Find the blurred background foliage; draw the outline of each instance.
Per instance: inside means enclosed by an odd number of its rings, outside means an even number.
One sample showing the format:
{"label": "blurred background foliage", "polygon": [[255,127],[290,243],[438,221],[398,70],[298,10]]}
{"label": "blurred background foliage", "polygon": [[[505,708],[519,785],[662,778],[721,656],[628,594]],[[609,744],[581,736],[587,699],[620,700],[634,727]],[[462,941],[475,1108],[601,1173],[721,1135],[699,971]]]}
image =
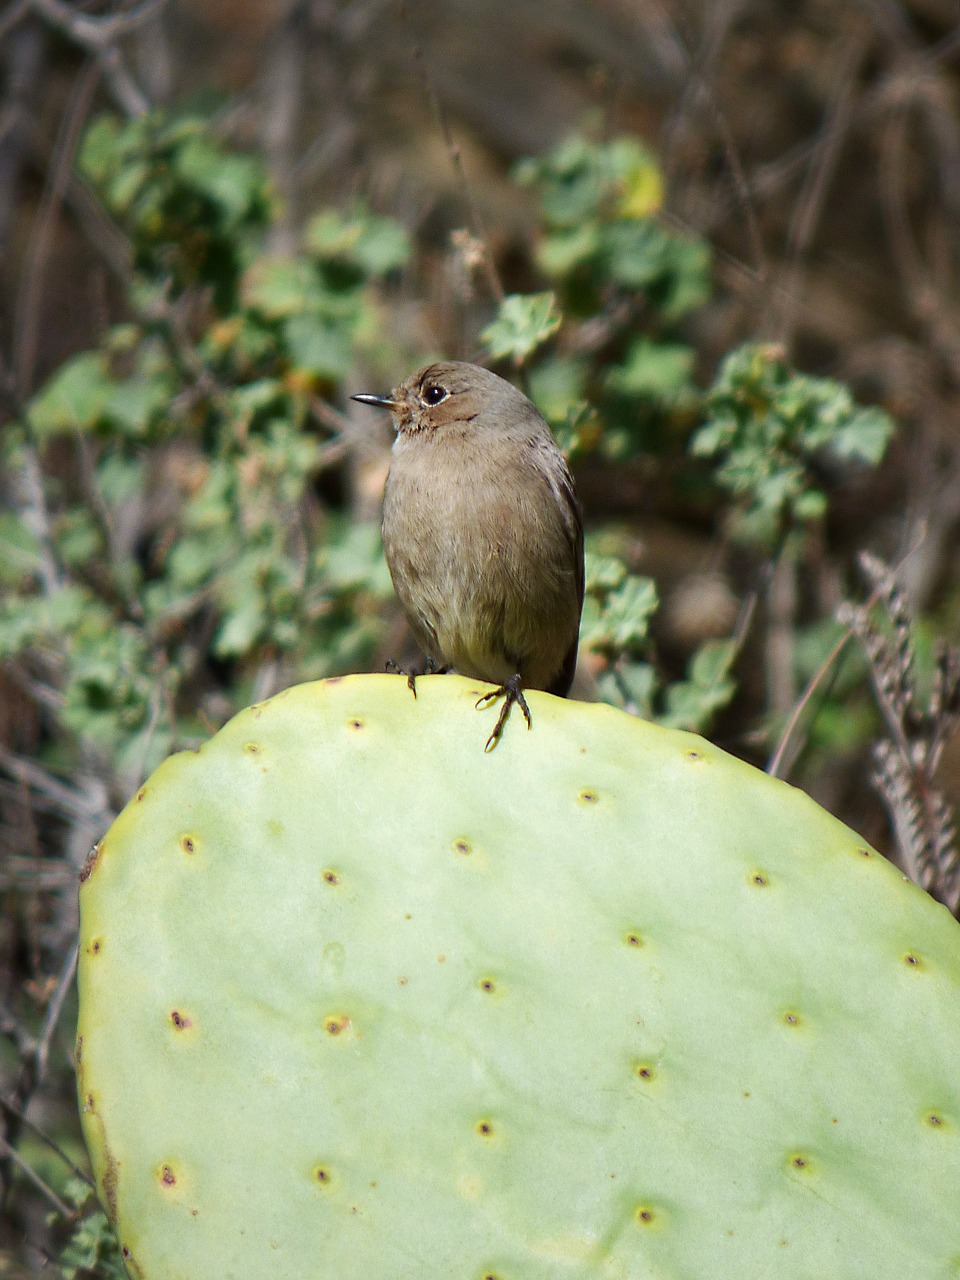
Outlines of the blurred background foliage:
{"label": "blurred background foliage", "polygon": [[960,896],[951,807],[960,792],[960,658],[951,643],[960,613],[960,297],[960,18],[950,0],[721,0],[591,0],[557,4],[303,0],[9,1],[0,14],[0,495],[0,1275],[119,1276],[111,1236],[84,1183],[71,1074],[76,875],[86,853],[145,775],[170,751],[199,743],[240,708],[293,682],[415,658],[383,561],[377,522],[390,445],[388,426],[348,399],[353,390],[384,390],[433,357],[481,360],[518,382],[547,416],[576,473],[587,522],[587,583],[576,696],[604,699],[665,724],[706,732],[724,747],[803,786],[953,908]]}

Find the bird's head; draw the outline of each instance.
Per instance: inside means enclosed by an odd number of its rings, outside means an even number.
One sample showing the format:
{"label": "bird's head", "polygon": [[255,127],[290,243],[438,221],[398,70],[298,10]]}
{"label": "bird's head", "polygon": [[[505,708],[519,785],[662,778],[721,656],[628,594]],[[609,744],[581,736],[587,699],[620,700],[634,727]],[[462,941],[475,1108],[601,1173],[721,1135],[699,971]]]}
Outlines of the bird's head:
{"label": "bird's head", "polygon": [[473,423],[481,427],[485,421],[498,422],[505,416],[524,417],[532,407],[524,396],[508,382],[486,369],[466,362],[435,362],[406,379],[387,395],[360,393],[350,397],[362,403],[385,408],[391,411],[398,433],[411,435],[436,431],[448,425]]}

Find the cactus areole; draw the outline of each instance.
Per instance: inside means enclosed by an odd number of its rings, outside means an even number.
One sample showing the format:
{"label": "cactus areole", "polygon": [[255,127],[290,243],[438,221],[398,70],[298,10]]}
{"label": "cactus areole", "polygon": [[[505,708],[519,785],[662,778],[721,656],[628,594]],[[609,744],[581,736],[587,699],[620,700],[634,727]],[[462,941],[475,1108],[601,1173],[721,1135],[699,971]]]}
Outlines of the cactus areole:
{"label": "cactus areole", "polygon": [[87,862],[82,883],[77,1060],[82,1120],[99,1191],[131,1277],[147,1280],[940,1280],[960,1276],[960,925],[814,801],[691,735],[660,729],[612,709],[529,693],[533,732],[511,724],[497,752],[483,754],[487,725],[473,705],[485,686],[453,676],[420,679],[415,700],[397,676],[359,676],[295,687],[240,714],[199,750],[170,757],[135,795]]}

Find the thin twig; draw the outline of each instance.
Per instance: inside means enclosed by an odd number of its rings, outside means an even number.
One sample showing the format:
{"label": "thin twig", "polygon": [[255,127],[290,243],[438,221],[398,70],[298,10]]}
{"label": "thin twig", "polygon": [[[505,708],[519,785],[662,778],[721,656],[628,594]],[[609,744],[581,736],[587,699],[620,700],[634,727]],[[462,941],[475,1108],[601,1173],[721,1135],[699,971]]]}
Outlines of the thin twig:
{"label": "thin twig", "polygon": [[150,108],[150,101],[128,70],[118,44],[119,40],[155,18],[169,0],[145,0],[133,9],[98,18],[79,13],[59,0],[31,0],[34,11],[62,34],[88,52],[99,67],[107,84],[118,104],[128,116],[135,118],[145,114]]}
{"label": "thin twig", "polygon": [[98,65],[92,61],[86,63],[77,76],[56,141],[50,175],[37,216],[37,229],[30,246],[20,285],[17,307],[18,327],[14,364],[17,392],[21,400],[26,400],[32,392],[41,318],[41,290],[55,231],[58,214],[70,176],[77,144],[94,96],[100,73]]}
{"label": "thin twig", "polygon": [[[796,702],[786,723],[777,746],[766,767],[766,772],[774,777],[778,777],[788,747],[805,709],[814,693],[826,675],[833,667],[846,645],[855,634],[855,627],[850,623],[844,627],[841,635],[808,682],[800,697]],[[915,541],[898,562],[894,571],[899,575],[903,566],[918,550],[925,536],[925,529],[920,527]],[[874,608],[883,594],[879,588],[875,588],[861,607],[866,612]]]}
{"label": "thin twig", "polygon": [[38,763],[18,756],[0,746],[0,767],[50,801],[53,806],[66,816],[93,816],[96,812],[82,792],[62,781]]}
{"label": "thin twig", "polygon": [[40,1177],[7,1139],[0,1135],[0,1152],[5,1160],[14,1163],[20,1170],[27,1180],[33,1184],[61,1216],[68,1219],[75,1216],[73,1212]]}
{"label": "thin twig", "polygon": [[504,302],[505,292],[491,250],[490,241],[470,183],[466,174],[460,149],[453,136],[446,112],[440,100],[428,68],[421,43],[410,18],[405,0],[399,0],[400,14],[410,34],[414,57],[429,99],[430,104],[461,187],[461,191],[467,206],[474,234],[484,247],[484,266],[491,291],[498,302]]}
{"label": "thin twig", "polygon": [[798,724],[811,698],[823,679],[835,664],[844,648],[853,636],[853,628],[848,626],[810,679],[800,698],[796,701],[790,716],[783,730],[778,744],[766,767],[766,772],[773,777],[780,777],[780,769]]}
{"label": "thin twig", "polygon": [[849,39],[841,51],[835,73],[832,100],[826,110],[825,124],[805,182],[797,202],[788,232],[788,257],[785,269],[786,285],[774,296],[785,299],[780,320],[774,331],[776,339],[788,347],[791,343],[801,296],[802,261],[809,247],[824,207],[828,187],[835,170],[842,143],[849,131],[853,88],[856,81],[856,72],[865,51],[862,39]]}
{"label": "thin twig", "polygon": [[9,1100],[0,1095],[0,1107],[15,1116],[21,1126],[29,1131],[55,1153],[76,1177],[92,1188],[96,1186],[86,1171],[74,1162],[70,1156],[39,1126]]}
{"label": "thin twig", "polygon": [[154,18],[165,6],[168,0],[144,0],[134,8],[102,17],[92,17],[83,13],[59,0],[30,0],[33,9],[48,22],[77,43],[92,51],[103,50]]}
{"label": "thin twig", "polygon": [[16,25],[18,25],[32,8],[33,0],[14,0],[0,19],[0,41],[6,38]]}
{"label": "thin twig", "polygon": [[51,998],[34,1053],[34,1086],[39,1085],[45,1077],[49,1055],[50,1044],[60,1018],[65,1000],[75,975],[78,957],[78,946],[74,942],[61,969],[57,985]]}

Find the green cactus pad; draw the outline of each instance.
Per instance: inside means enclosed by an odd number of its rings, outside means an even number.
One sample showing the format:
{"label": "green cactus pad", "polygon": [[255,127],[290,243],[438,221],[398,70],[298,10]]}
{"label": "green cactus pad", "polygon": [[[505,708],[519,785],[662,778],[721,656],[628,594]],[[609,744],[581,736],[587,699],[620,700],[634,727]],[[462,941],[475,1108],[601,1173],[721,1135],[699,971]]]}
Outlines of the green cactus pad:
{"label": "green cactus pad", "polygon": [[363,676],[296,687],[239,715],[198,751],[172,756],[138,792],[89,859],[81,892],[80,1011],[77,1057],[82,1118],[101,1196],[115,1224],[130,1275],[148,1280],[940,1280],[960,1276],[960,925],[812,800],[691,735],[659,729],[610,708],[529,694],[533,731],[514,713],[495,752],[482,750],[495,712],[474,710],[479,685],[450,675],[418,680],[416,700],[398,676]]}

